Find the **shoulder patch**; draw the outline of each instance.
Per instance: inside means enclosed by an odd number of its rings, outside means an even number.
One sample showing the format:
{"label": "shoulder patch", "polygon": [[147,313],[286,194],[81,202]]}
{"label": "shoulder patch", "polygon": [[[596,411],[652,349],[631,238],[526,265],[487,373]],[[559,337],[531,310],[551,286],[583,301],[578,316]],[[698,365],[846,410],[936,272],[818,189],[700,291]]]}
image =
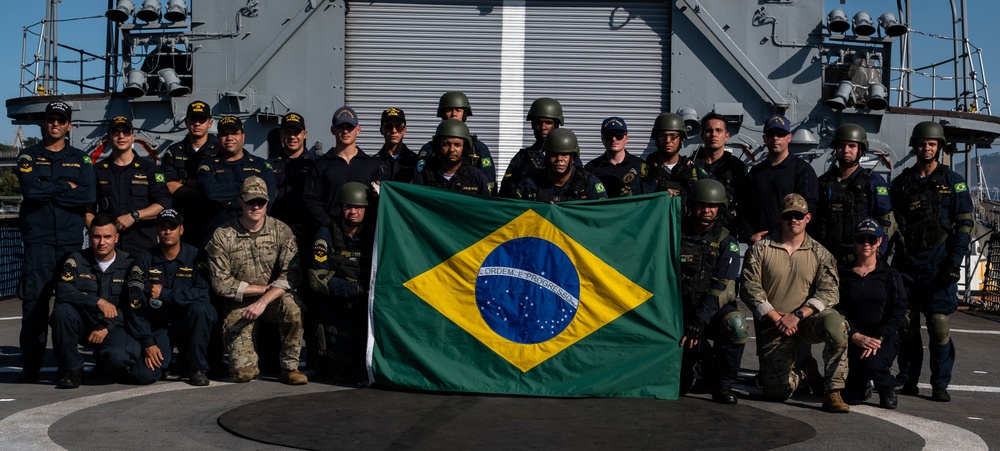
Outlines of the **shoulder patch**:
{"label": "shoulder patch", "polygon": [[66,269],[61,276],[61,280],[68,282],[69,282],[75,279],[71,271],[67,270]]}
{"label": "shoulder patch", "polygon": [[481,166],[485,168],[493,166],[492,165],[492,160],[489,158],[483,158],[481,161]]}
{"label": "shoulder patch", "polygon": [[739,247],[735,242],[731,242],[729,247],[730,251],[731,251],[738,254],[739,252]]}
{"label": "shoulder patch", "polygon": [[879,196],[887,196],[889,193],[888,188],[884,186],[877,186],[876,189],[876,194]]}
{"label": "shoulder patch", "polygon": [[267,169],[272,169],[273,171],[273,168],[271,164],[269,162],[265,161],[264,164]]}
{"label": "shoulder patch", "polygon": [[140,300],[138,299],[132,299],[130,303],[131,308],[134,309],[138,309],[140,308],[142,304]]}
{"label": "shoulder patch", "polygon": [[198,169],[199,172],[204,171],[209,171],[212,169],[206,164],[199,166]]}
{"label": "shoulder patch", "polygon": [[71,267],[75,268],[77,267],[77,263],[76,263],[74,258],[70,257],[69,259],[68,257],[65,263],[65,264]]}
{"label": "shoulder patch", "polygon": [[966,183],[962,182],[955,184],[954,187],[955,192],[963,192],[967,191],[967,187]]}
{"label": "shoulder patch", "polygon": [[604,183],[596,183],[594,186],[597,192],[599,193],[603,193],[605,192],[605,188],[603,184]]}
{"label": "shoulder patch", "polygon": [[165,181],[165,175],[162,173],[155,173],[154,177],[155,181],[156,182],[160,183],[164,183]]}
{"label": "shoulder patch", "polygon": [[91,160],[90,156],[84,156],[83,158],[83,162],[86,164],[92,164],[92,160]]}
{"label": "shoulder patch", "polygon": [[199,261],[195,263],[195,268],[199,270],[202,270],[207,268],[207,263],[203,261]]}

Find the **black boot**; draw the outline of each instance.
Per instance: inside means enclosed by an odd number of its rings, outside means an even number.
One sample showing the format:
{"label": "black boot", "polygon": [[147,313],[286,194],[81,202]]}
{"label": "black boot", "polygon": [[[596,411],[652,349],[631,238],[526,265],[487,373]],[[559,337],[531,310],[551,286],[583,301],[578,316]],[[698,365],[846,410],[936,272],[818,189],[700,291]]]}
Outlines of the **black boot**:
{"label": "black boot", "polygon": [[62,379],[58,381],[57,388],[64,389],[73,389],[77,388],[82,384],[83,374],[83,369],[73,370],[67,371],[65,375]]}
{"label": "black boot", "polygon": [[712,397],[713,401],[720,403],[727,404],[738,404],[738,399],[732,391],[730,387],[722,387],[713,393]]}
{"label": "black boot", "polygon": [[879,391],[879,407],[886,409],[896,409],[898,405],[898,399],[895,390],[888,388]]}

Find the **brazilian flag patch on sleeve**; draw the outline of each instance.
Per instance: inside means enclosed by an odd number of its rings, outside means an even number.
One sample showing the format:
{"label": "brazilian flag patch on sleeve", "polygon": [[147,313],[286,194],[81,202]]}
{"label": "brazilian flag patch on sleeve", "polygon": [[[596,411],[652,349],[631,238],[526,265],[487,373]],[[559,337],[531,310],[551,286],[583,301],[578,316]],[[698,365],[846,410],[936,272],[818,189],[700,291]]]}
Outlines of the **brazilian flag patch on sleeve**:
{"label": "brazilian flag patch on sleeve", "polygon": [[955,184],[954,187],[955,192],[965,192],[967,191],[967,187],[966,183],[962,182]]}
{"label": "brazilian flag patch on sleeve", "polygon": [[155,178],[155,182],[162,183],[166,182],[165,181],[165,177],[164,174],[160,173],[155,173],[154,180]]}
{"label": "brazilian flag patch on sleeve", "polygon": [[882,186],[878,186],[876,189],[876,194],[879,196],[885,196],[889,194],[888,189],[887,187]]}
{"label": "brazilian flag patch on sleeve", "polygon": [[738,245],[734,242],[733,242],[731,243],[730,244],[730,250],[733,252],[738,254],[739,253],[739,249]]}

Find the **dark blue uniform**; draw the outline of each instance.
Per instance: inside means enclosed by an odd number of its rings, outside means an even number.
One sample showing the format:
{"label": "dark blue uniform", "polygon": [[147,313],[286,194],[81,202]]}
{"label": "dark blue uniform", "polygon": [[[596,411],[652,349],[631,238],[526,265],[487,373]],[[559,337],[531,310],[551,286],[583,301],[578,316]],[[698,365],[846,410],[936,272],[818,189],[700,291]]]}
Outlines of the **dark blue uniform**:
{"label": "dark blue uniform", "polygon": [[720,209],[718,220],[725,228],[734,227],[736,220],[738,208],[738,201],[736,193],[745,186],[747,175],[749,168],[743,161],[728,152],[724,152],[721,157],[709,164],[706,159],[702,148],[695,155],[693,159],[695,166],[698,170],[698,174],[719,181],[725,187],[729,204],[729,209]]}
{"label": "dark blue uniform", "polygon": [[[170,146],[160,159],[160,168],[166,182],[178,182],[185,184],[190,180],[195,180],[197,176],[197,170],[204,160],[215,157],[221,147],[218,137],[210,134],[202,147],[196,150],[191,145],[189,141],[185,139]],[[205,197],[198,195],[186,195],[175,193],[173,197],[173,208],[177,210],[186,218],[185,225],[185,233],[181,239],[185,242],[197,246],[208,240],[210,234],[205,234],[208,218],[204,213],[208,207]]]}
{"label": "dark blue uniform", "polygon": [[630,154],[626,149],[623,161],[618,164],[611,163],[606,153],[587,163],[584,168],[601,180],[609,197],[614,198],[642,194],[642,179],[647,176],[648,168],[644,160],[637,156]]}
{"label": "dark blue uniform", "polygon": [[432,162],[414,175],[412,183],[418,185],[436,187],[468,194],[491,196],[490,184],[487,176],[477,168],[462,163],[450,179],[445,177],[436,161]]}
{"label": "dark blue uniform", "polygon": [[383,179],[389,181],[395,181],[403,183],[411,183],[418,163],[418,155],[401,142],[396,157],[394,157],[385,150],[385,146],[373,157],[378,160],[381,168]]}
{"label": "dark blue uniform", "polygon": [[304,149],[298,158],[288,158],[283,151],[280,156],[268,160],[275,176],[276,192],[273,203],[268,214],[289,226],[299,241],[300,249],[308,249],[301,246],[311,238],[313,234],[307,226],[313,223],[309,216],[309,212],[303,199],[304,190],[307,178],[312,170],[313,162],[316,158],[311,149]]}
{"label": "dark blue uniform", "polygon": [[[124,343],[127,335],[124,329],[120,307],[127,301],[125,282],[131,258],[125,251],[116,251],[114,261],[106,271],[101,271],[91,249],[86,249],[71,254],[64,262],[56,289],[56,299],[51,320],[53,345],[60,372],[82,370],[85,361],[78,350],[78,344],[97,350],[95,356],[99,362],[108,363],[108,369],[116,372],[123,369],[120,361],[113,365],[108,359],[107,349]],[[118,317],[106,318],[96,306],[101,298],[119,308]],[[89,334],[99,326],[105,326],[109,332],[101,344],[93,345],[88,342]]]}
{"label": "dark blue uniform", "polygon": [[382,180],[382,171],[378,161],[366,154],[359,148],[356,154],[349,163],[334,153],[333,148],[316,160],[312,172],[307,180],[304,195],[305,202],[311,216],[319,225],[327,226],[336,218],[340,217],[340,207],[335,201],[337,191],[346,183],[353,181],[369,186],[374,182]]}
{"label": "dark blue uniform", "polygon": [[[534,172],[546,167],[545,153],[541,149],[543,141],[537,141],[529,147],[520,149],[510,161],[508,165],[499,189],[499,193],[500,197],[514,198],[513,187]],[[579,153],[574,156],[574,167],[580,169],[585,168],[579,157]]]}
{"label": "dark blue uniform", "polygon": [[[22,325],[20,333],[21,363],[26,372],[41,369],[45,352],[48,332],[49,302],[54,286],[54,277],[59,271],[63,258],[69,253],[81,249],[84,238],[84,216],[86,207],[95,201],[96,195],[94,172],[90,158],[80,150],[68,145],[58,152],[52,152],[37,144],[24,149],[18,156],[18,177],[23,198],[20,208],[19,225],[25,253],[25,262],[17,293],[22,302]],[[72,188],[69,182],[75,183],[78,187]]]}
{"label": "dark blue uniform", "polygon": [[513,198],[517,199],[530,200],[549,203],[555,203],[574,200],[597,199],[607,199],[608,197],[600,180],[596,177],[582,169],[574,166],[570,168],[573,172],[569,180],[562,186],[554,185],[548,177],[547,169],[541,169],[534,172],[512,187]]}
{"label": "dark blue uniform", "polygon": [[[110,156],[95,166],[98,191],[97,203],[91,207],[91,214],[107,214],[114,218],[145,208],[155,203],[165,208],[171,208],[172,200],[163,174],[156,171],[156,166],[151,162],[140,158],[133,153],[133,161],[125,167],[114,164]],[[124,231],[121,231],[117,247],[134,255],[146,250],[157,243],[155,219],[139,221]]]}
{"label": "dark blue uniform", "polygon": [[265,160],[252,155],[244,150],[243,158],[233,161],[228,161],[221,157],[206,159],[198,169],[197,180],[199,189],[207,200],[206,210],[200,213],[209,218],[207,222],[207,228],[204,233],[205,242],[210,238],[214,230],[226,222],[239,216],[242,210],[238,200],[244,180],[252,176],[260,177],[266,183],[269,196],[269,204],[273,205],[275,193],[275,176],[269,163]]}
{"label": "dark blue uniform", "polygon": [[[491,194],[495,194],[497,187],[497,176],[493,158],[487,145],[477,139],[476,135],[472,135],[474,151],[464,151],[462,159],[463,163],[482,171],[488,180],[488,184]],[[418,158],[428,162],[433,160],[434,152],[431,140],[422,146],[418,154]],[[418,166],[417,172],[423,168]]]}
{"label": "dark blue uniform", "polygon": [[851,266],[841,266],[838,271],[840,275],[840,301],[835,307],[849,323],[848,338],[857,333],[881,340],[881,346],[875,354],[861,359],[863,349],[849,341],[848,355],[849,371],[845,389],[847,398],[861,399],[869,381],[873,381],[876,389],[880,392],[893,389],[895,381],[891,373],[891,368],[899,350],[900,340],[899,332],[907,307],[907,300],[903,282],[899,272],[883,261],[878,259],[876,268],[865,276],[858,275]]}
{"label": "dark blue uniform", "polygon": [[928,320],[931,385],[935,388],[948,388],[955,357],[955,348],[950,336],[946,317],[957,309],[957,281],[950,278],[949,272],[960,267],[962,260],[969,250],[973,223],[973,204],[964,178],[943,164],[939,164],[928,177],[920,177],[915,168],[907,168],[893,180],[890,190],[896,220],[899,226],[892,265],[900,271],[906,288],[909,305],[898,362],[900,370],[896,384],[915,386],[921,370],[923,354],[919,324],[921,312]]}
{"label": "dark blue uniform", "polygon": [[[833,254],[842,265],[852,261],[854,252],[853,229],[863,218],[870,217],[875,219],[882,225],[883,231],[888,231],[890,224],[889,216],[891,207],[888,185],[881,175],[868,169],[858,168],[844,180],[839,180],[839,168],[835,166],[818,178],[819,190],[817,210],[814,217],[809,224],[809,234],[817,240]],[[881,255],[885,255],[889,241],[884,238],[879,250]]]}
{"label": "dark blue uniform", "polygon": [[[685,325],[698,321],[705,326],[704,333],[695,348],[689,348],[685,343],[682,361],[682,391],[686,391],[694,380],[694,364],[702,359],[702,378],[719,388],[723,387],[730,388],[736,383],[744,349],[745,343],[736,344],[727,338],[726,316],[738,310],[735,301],[735,283],[739,276],[740,266],[739,246],[728,230],[717,223],[700,233],[694,232],[689,221],[684,221],[681,240],[681,260],[683,309]],[[734,298],[719,300],[728,292]],[[715,345],[710,345],[705,339],[712,339]]]}
{"label": "dark blue uniform", "polygon": [[763,231],[775,232],[780,229],[780,217],[782,200],[787,194],[794,193],[800,194],[807,202],[810,213],[816,214],[818,184],[815,170],[807,163],[796,155],[788,154],[779,164],[773,165],[766,159],[749,170],[745,187],[737,192],[738,217],[734,232],[740,241],[747,242],[751,235]]}
{"label": "dark blue uniform", "polygon": [[[138,256],[129,272],[129,307],[123,309],[126,329],[130,335],[123,345],[114,349],[120,360],[131,360],[137,363],[128,369],[129,380],[141,384],[153,383],[162,376],[163,368],[149,369],[144,362],[144,349],[154,345],[159,347],[164,359],[163,366],[170,365],[173,345],[178,347],[185,359],[186,368],[190,371],[207,371],[209,367],[206,357],[212,326],[219,317],[209,298],[209,277],[205,254],[192,246],[183,243],[180,252],[174,260],[166,259],[158,245]],[[151,298],[151,287],[155,284],[161,285],[161,290],[158,298]]]}

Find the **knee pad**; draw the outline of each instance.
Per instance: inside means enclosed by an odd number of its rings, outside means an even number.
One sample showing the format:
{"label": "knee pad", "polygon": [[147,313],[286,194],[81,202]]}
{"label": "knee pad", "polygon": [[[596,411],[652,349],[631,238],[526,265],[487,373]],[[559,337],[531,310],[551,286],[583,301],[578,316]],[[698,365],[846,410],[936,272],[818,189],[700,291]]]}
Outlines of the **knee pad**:
{"label": "knee pad", "polygon": [[847,332],[847,327],[846,320],[837,312],[831,311],[824,315],[822,319],[824,329],[834,345],[846,345],[848,341]]}
{"label": "knee pad", "polygon": [[948,315],[939,313],[929,314],[927,320],[928,332],[930,343],[938,347],[946,346],[950,340],[950,329]]}
{"label": "knee pad", "polygon": [[724,330],[722,336],[723,339],[733,344],[745,344],[749,339],[749,331],[745,315],[737,311],[733,311],[724,316],[723,321]]}

